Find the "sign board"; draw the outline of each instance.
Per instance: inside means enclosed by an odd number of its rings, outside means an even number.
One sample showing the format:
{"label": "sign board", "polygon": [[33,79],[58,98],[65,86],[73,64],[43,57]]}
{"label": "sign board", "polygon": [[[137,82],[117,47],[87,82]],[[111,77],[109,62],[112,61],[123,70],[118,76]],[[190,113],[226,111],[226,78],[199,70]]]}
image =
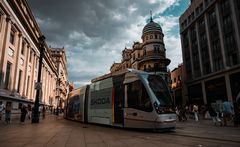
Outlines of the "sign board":
{"label": "sign board", "polygon": [[36,82],[35,85],[35,89],[37,90],[41,90],[42,88],[42,83],[40,82]]}

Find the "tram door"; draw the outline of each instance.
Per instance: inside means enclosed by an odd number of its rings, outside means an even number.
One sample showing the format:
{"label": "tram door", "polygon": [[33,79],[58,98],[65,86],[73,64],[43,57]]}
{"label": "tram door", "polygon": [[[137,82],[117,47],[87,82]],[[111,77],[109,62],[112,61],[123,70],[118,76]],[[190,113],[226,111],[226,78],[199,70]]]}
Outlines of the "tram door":
{"label": "tram door", "polygon": [[113,81],[114,93],[114,123],[121,124],[123,123],[123,115],[124,99],[124,87],[123,85],[124,75],[119,75],[121,76],[117,76],[113,77]]}

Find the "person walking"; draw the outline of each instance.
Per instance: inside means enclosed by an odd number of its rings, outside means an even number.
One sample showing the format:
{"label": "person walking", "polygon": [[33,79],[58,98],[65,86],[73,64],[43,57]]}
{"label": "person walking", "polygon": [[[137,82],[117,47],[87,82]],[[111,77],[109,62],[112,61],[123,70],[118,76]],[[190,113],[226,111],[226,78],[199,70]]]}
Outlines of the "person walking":
{"label": "person walking", "polygon": [[42,119],[45,119],[45,116],[46,110],[45,106],[43,106],[42,111]]}
{"label": "person walking", "polygon": [[26,116],[27,112],[27,109],[25,105],[23,105],[21,109],[21,113],[20,122],[23,124],[25,121]]}
{"label": "person walking", "polygon": [[2,120],[3,112],[5,108],[4,103],[3,105],[2,101],[0,101],[0,120]]}
{"label": "person walking", "polygon": [[27,118],[30,119],[31,119],[32,113],[32,109],[30,104],[28,104],[27,109]]}
{"label": "person walking", "polygon": [[196,104],[193,105],[193,110],[195,122],[196,121],[200,120],[198,118],[198,105]]}
{"label": "person walking", "polygon": [[220,123],[220,126],[222,126],[222,122],[218,116],[217,113],[211,105],[208,105],[207,107],[207,111],[208,111],[210,116],[212,119],[215,126],[218,124],[216,123]]}
{"label": "person walking", "polygon": [[10,103],[7,103],[5,110],[5,122],[8,124],[10,124],[11,118],[11,108],[12,110],[11,105]]}
{"label": "person walking", "polygon": [[233,106],[230,102],[226,100],[226,101],[223,102],[223,114],[224,126],[227,126],[227,122],[231,120],[232,118],[233,110]]}

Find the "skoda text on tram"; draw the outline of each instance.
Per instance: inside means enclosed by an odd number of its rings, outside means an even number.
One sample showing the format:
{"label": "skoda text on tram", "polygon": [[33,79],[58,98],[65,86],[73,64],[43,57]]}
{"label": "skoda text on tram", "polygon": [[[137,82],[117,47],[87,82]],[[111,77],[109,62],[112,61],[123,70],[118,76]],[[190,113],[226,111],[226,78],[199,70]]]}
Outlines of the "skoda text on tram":
{"label": "skoda text on tram", "polygon": [[176,123],[176,115],[173,109],[172,101],[169,90],[166,83],[160,75],[152,74],[136,70],[128,69],[121,72],[106,75],[92,80],[91,84],[80,88],[70,92],[67,102],[66,109],[66,118],[87,123],[94,123],[129,128],[158,129],[175,129]]}

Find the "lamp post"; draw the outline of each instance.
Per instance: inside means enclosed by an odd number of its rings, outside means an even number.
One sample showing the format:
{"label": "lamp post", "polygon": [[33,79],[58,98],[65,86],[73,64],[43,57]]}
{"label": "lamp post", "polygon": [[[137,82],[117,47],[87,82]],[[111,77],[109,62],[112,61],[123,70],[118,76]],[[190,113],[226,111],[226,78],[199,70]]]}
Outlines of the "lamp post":
{"label": "lamp post", "polygon": [[44,46],[45,40],[45,38],[42,34],[42,36],[38,38],[39,47],[40,53],[39,63],[38,72],[38,77],[36,85],[40,85],[39,86],[35,86],[36,91],[37,89],[36,94],[36,96],[34,106],[32,118],[32,123],[39,123],[39,101],[41,86],[41,76],[42,66],[42,62],[44,54],[44,50],[45,50]]}

